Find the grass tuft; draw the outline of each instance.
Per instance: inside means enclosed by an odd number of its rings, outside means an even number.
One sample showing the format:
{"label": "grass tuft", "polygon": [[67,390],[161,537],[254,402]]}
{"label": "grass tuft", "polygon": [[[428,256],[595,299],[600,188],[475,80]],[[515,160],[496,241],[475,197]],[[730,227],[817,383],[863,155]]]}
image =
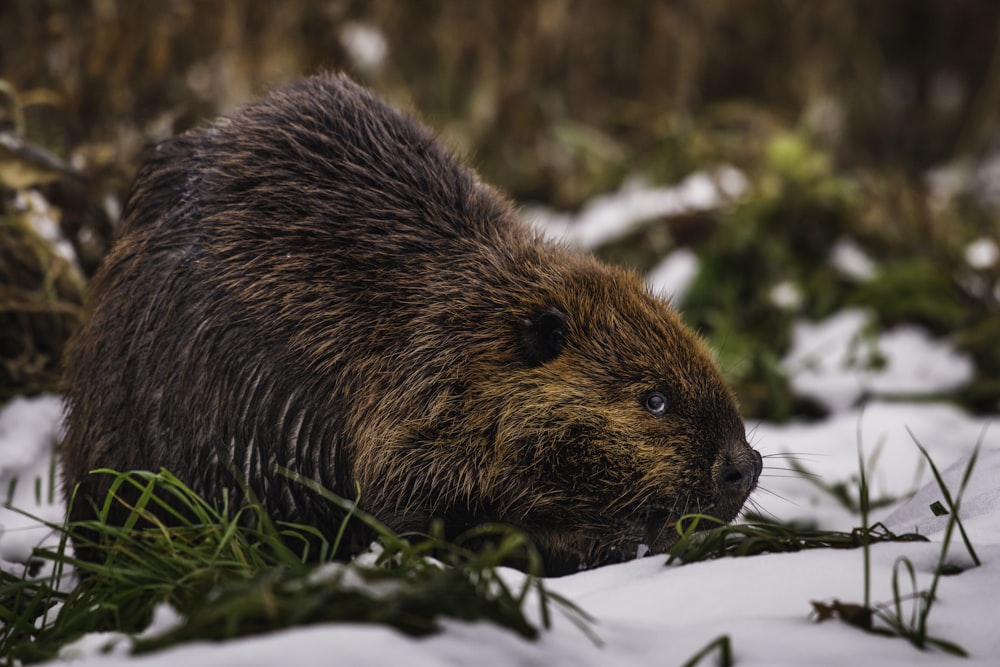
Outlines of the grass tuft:
{"label": "grass tuft", "polygon": [[[681,538],[668,550],[668,566],[675,562],[688,563],[727,557],[751,556],[766,553],[787,553],[819,548],[854,549],[869,543],[893,541],[900,542],[927,541],[926,537],[913,533],[895,534],[880,523],[848,532],[811,529],[792,524],[757,522],[727,525],[720,522],[717,518],[705,515],[689,515],[682,518],[676,526]],[[698,531],[699,524],[703,521],[718,524],[715,528]]]}
{"label": "grass tuft", "polygon": [[[531,640],[550,625],[553,606],[586,631],[590,618],[566,599],[545,589],[539,576],[542,562],[525,535],[503,526],[482,526],[449,544],[437,529],[430,535],[399,537],[358,510],[348,520],[365,521],[379,537],[371,552],[348,563],[310,563],[286,544],[317,535],[308,526],[274,525],[257,503],[230,513],[225,497],[218,510],[169,473],[100,471],[116,477],[98,520],[49,526],[60,533],[58,546],[36,550],[33,560],[50,564],[46,576],[0,572],[0,665],[26,664],[56,658],[63,647],[85,634],[98,631],[121,633],[129,639],[134,653],[146,653],[196,639],[224,640],[296,626],[340,621],[386,624],[412,636],[423,636],[439,630],[441,618],[493,622]],[[125,526],[111,526],[103,520],[122,487],[134,487],[138,499]],[[179,612],[180,623],[154,636],[135,636],[147,627],[156,607],[165,604]],[[69,536],[102,556],[97,562],[82,561],[70,555]],[[513,560],[528,564],[526,576],[503,577],[502,565]],[[71,567],[81,574],[78,585],[68,582]],[[171,516],[171,525],[161,522],[154,511]],[[537,604],[537,622],[528,609]]]}
{"label": "grass tuft", "polygon": [[[955,527],[959,529],[972,560],[977,567],[980,562],[958,517],[961,499],[976,463],[983,440],[982,435],[976,444],[965,468],[958,492],[953,499],[936,466],[926,450],[910,431],[911,437],[929,464],[947,508],[944,512],[949,516],[945,529],[938,562],[935,568],[930,587],[924,591],[919,590],[915,568],[907,557],[899,557],[894,564],[892,576],[893,601],[873,606],[870,602],[870,541],[864,540],[864,605],[846,604],[835,600],[830,604],[813,601],[814,612],[818,621],[837,618],[851,625],[873,633],[905,639],[919,649],[936,648],[952,655],[967,657],[968,653],[958,644],[949,640],[932,636],[928,632],[928,618],[937,599],[936,594],[941,576],[956,572],[945,563]],[[863,523],[867,523],[868,507],[868,493],[861,442],[859,433],[858,448],[860,467],[860,496]],[[928,507],[934,516],[941,516],[944,508],[939,500]],[[904,594],[899,583],[908,579],[909,592]],[[905,613],[905,603],[909,603],[909,614]]]}

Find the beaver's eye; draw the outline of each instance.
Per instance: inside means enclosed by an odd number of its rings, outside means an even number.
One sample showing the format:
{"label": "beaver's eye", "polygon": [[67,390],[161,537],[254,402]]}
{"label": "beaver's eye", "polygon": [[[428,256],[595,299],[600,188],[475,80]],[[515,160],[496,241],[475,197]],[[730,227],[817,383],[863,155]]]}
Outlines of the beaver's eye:
{"label": "beaver's eye", "polygon": [[651,414],[656,417],[661,417],[666,413],[667,407],[667,401],[665,396],[659,391],[654,391],[645,395],[642,402],[645,409]]}

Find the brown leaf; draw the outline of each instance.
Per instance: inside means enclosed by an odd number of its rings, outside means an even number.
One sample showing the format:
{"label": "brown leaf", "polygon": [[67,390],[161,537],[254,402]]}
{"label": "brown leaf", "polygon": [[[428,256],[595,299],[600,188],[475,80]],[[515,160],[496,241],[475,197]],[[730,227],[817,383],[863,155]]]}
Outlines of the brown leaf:
{"label": "brown leaf", "polygon": [[865,630],[872,630],[872,624],[873,612],[871,608],[855,603],[842,603],[835,599],[833,602],[828,604],[824,602],[811,601],[816,622],[822,622],[833,618],[837,618],[846,623]]}

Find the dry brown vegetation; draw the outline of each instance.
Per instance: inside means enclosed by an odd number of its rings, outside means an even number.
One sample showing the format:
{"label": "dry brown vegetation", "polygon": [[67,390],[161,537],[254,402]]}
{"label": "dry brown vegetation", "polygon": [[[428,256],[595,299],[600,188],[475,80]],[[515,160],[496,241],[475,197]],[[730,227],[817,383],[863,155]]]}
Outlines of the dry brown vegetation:
{"label": "dry brown vegetation", "polygon": [[[913,225],[898,223],[922,196],[921,176],[928,167],[961,157],[978,160],[996,145],[1000,112],[1000,4],[987,0],[754,0],[690,0],[631,2],[472,0],[395,2],[391,0],[303,0],[278,4],[262,1],[9,0],[0,6],[0,130],[50,151],[78,175],[36,184],[57,211],[87,275],[95,269],[109,242],[115,202],[120,202],[144,151],[152,142],[228,111],[272,85],[323,69],[344,69],[398,103],[417,108],[491,180],[520,200],[572,208],[638,169],[665,183],[721,159],[753,171],[765,146],[779,133],[801,133],[841,172],[876,172],[864,205],[850,214],[858,227],[881,229],[909,241]],[[382,64],[369,67],[352,56],[344,37],[350,25],[376,28],[389,46]],[[0,307],[5,338],[27,318],[4,290]],[[50,356],[44,380],[25,383],[4,375],[2,395],[50,384],[56,359]],[[0,214],[6,220],[21,214],[11,183],[0,182]],[[996,218],[974,201],[962,213],[979,221]],[[5,272],[0,286],[39,289]],[[6,251],[17,232],[5,221],[0,228]],[[928,236],[932,244],[943,224],[930,220]],[[873,246],[892,242],[870,233]],[[41,347],[59,348],[63,335]],[[5,343],[3,364],[13,362]],[[0,148],[0,164],[11,159]]]}

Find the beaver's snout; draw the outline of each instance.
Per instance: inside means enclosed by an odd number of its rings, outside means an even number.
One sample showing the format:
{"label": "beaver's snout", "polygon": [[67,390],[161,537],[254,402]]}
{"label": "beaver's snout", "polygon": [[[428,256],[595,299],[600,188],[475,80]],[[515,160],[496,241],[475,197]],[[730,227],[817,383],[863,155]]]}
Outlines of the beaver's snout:
{"label": "beaver's snout", "polygon": [[744,442],[737,446],[738,451],[726,451],[722,453],[719,466],[716,471],[715,480],[718,489],[723,494],[744,499],[755,488],[762,470],[762,458],[759,452],[749,447]]}

